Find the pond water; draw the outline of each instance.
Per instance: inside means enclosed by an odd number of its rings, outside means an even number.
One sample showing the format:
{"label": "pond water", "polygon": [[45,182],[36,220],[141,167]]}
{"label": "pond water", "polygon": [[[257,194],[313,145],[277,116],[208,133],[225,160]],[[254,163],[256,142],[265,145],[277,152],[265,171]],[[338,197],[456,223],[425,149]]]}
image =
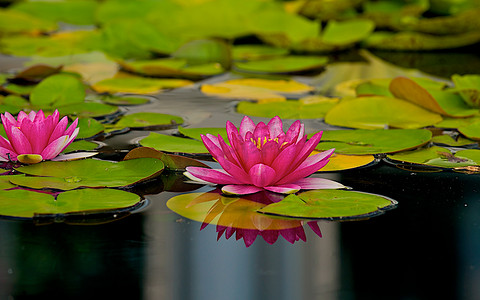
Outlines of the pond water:
{"label": "pond water", "polygon": [[[165,192],[160,179],[137,187],[147,194],[148,204],[130,215],[118,215],[115,221],[101,224],[89,219],[87,224],[69,224],[60,220],[46,220],[42,223],[8,219],[0,219],[0,299],[15,299],[47,297],[69,299],[82,298],[181,299],[452,299],[480,299],[480,257],[480,217],[479,176],[450,172],[420,172],[405,170],[381,162],[373,167],[321,175],[335,180],[355,190],[383,195],[398,201],[398,207],[374,218],[348,222],[318,222],[323,237],[319,237],[305,225],[306,242],[301,241],[291,244],[281,237],[271,246],[259,236],[250,247],[246,247],[243,240],[225,239],[224,235],[218,240],[214,224],[200,230],[202,224],[176,214],[167,208],[166,201],[184,191],[206,192],[211,188],[181,184]],[[163,112],[182,116],[190,127],[222,127],[228,119],[238,125],[242,116],[234,112],[234,101],[203,96],[195,86],[155,95],[156,100],[145,106],[128,108],[128,112],[143,111]],[[420,72],[397,67],[386,62],[364,61],[333,64],[325,72],[297,79],[314,85],[328,94],[336,83],[353,78],[389,77]],[[471,59],[471,64],[450,65],[453,52],[424,55],[412,54],[410,62],[398,58],[398,53],[379,53],[384,57],[412,64],[402,66],[419,68],[435,76],[446,77],[454,73],[469,73],[472,65],[479,65],[478,47],[455,55]],[[102,157],[116,159],[123,156],[140,137],[148,135],[148,131],[135,131],[102,141],[108,145]],[[318,120],[305,121],[308,132],[333,128]],[[227,74],[207,80],[212,83],[233,75]],[[2,57],[1,64],[11,59]],[[185,179],[178,173],[180,182]],[[294,120],[286,120],[288,126]],[[367,52],[370,58],[378,59]]]}

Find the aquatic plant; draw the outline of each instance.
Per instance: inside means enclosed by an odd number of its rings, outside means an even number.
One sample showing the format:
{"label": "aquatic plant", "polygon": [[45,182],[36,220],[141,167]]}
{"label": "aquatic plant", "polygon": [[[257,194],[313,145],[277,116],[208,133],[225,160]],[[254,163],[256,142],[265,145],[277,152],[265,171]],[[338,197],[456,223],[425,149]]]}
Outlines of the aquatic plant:
{"label": "aquatic plant", "polygon": [[294,193],[302,189],[340,188],[344,185],[322,178],[304,178],[317,171],[327,164],[334,150],[332,149],[310,156],[312,152],[321,139],[322,132],[316,133],[309,141],[304,133],[304,125],[298,120],[292,124],[285,134],[283,130],[283,123],[278,116],[272,118],[268,124],[261,122],[256,125],[251,119],[245,115],[238,130],[231,122],[227,121],[226,128],[230,146],[225,142],[221,135],[217,137],[210,134],[200,136],[206,148],[223,169],[211,169],[196,167],[187,167],[185,175],[192,180],[207,183],[224,185],[221,192],[228,194],[250,194],[265,190],[286,194]]}
{"label": "aquatic plant", "polygon": [[43,160],[50,160],[56,157],[73,142],[79,131],[77,118],[67,129],[68,122],[68,118],[64,117],[59,121],[59,110],[55,110],[52,115],[45,117],[43,111],[39,110],[38,112],[32,111],[28,114],[21,110],[16,120],[9,112],[0,115],[8,140],[0,135],[0,161],[9,161],[27,163],[37,163]]}

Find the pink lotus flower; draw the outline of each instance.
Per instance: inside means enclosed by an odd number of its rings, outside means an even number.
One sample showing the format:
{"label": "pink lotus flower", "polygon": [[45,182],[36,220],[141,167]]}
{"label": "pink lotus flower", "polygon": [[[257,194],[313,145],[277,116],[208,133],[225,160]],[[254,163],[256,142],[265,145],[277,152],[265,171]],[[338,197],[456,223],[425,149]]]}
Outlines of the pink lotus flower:
{"label": "pink lotus flower", "polygon": [[202,140],[210,153],[224,169],[210,169],[198,167],[187,167],[185,174],[190,179],[206,183],[223,185],[222,192],[228,194],[250,194],[265,190],[285,194],[294,193],[302,189],[308,189],[343,188],[344,186],[336,182],[320,178],[306,178],[326,165],[334,149],[328,150],[315,155],[309,156],[321,139],[322,132],[316,133],[309,141],[304,133],[304,125],[297,120],[284,134],[282,121],[278,116],[273,118],[266,126],[262,121],[256,125],[251,119],[245,116],[238,130],[231,122],[227,121],[227,134],[231,146],[227,145],[221,136],[216,137],[210,134],[202,135]]}
{"label": "pink lotus flower", "polygon": [[8,112],[0,116],[7,135],[8,139],[0,136],[0,161],[19,161],[23,163],[34,163],[55,158],[67,147],[71,144],[76,137],[79,131],[77,118],[67,129],[68,121],[67,117],[62,118],[59,122],[59,114],[57,110],[51,115],[46,117],[41,109],[37,113],[32,111],[28,114],[22,111],[18,115],[17,120]]}

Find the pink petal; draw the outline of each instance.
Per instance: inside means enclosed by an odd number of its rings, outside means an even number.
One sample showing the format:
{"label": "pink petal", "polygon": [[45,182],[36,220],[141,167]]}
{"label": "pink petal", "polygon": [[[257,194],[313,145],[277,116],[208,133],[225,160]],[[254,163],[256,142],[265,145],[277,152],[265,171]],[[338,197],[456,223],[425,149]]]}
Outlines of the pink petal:
{"label": "pink petal", "polygon": [[270,133],[270,139],[274,139],[283,134],[284,134],[283,129],[283,124],[281,120],[278,116],[275,116],[275,117],[271,119],[267,125]]}
{"label": "pink petal", "polygon": [[301,127],[301,122],[298,120],[294,122],[287,131],[286,134],[286,141],[289,143],[293,143],[298,140],[298,138],[302,125]]}
{"label": "pink petal", "polygon": [[78,123],[78,119],[79,118],[75,119],[65,132],[65,133],[63,134],[71,136],[73,132],[77,129]]}
{"label": "pink petal", "polygon": [[64,135],[65,135],[65,131],[68,124],[68,120],[67,117],[63,117],[56,125],[53,131],[50,136],[47,144],[49,144],[53,142],[55,140]]}
{"label": "pink petal", "polygon": [[77,136],[79,132],[80,128],[76,128],[73,133],[69,136],[69,140],[68,138],[66,145],[62,148],[64,149],[61,149],[61,152],[65,150],[75,139]]}
{"label": "pink petal", "polygon": [[58,138],[52,142],[48,144],[48,146],[41,152],[41,156],[46,160],[49,160],[58,156],[67,143],[69,138],[67,135],[65,135]]}
{"label": "pink petal", "polygon": [[12,151],[13,149],[9,141],[2,136],[0,134],[0,147],[7,148],[5,149],[10,149]]}
{"label": "pink petal", "polygon": [[226,159],[230,161],[240,167],[241,165],[240,161],[235,152],[229,145],[228,146],[222,137],[221,139],[219,134],[218,139],[218,141],[223,152],[226,157]]}
{"label": "pink petal", "polygon": [[16,161],[17,159],[17,154],[11,149],[5,148],[0,146],[0,160],[3,161],[9,161],[9,157],[12,161]]}
{"label": "pink petal", "polygon": [[301,189],[301,186],[296,184],[283,184],[285,185],[271,186],[267,186],[263,188],[265,189],[272,192],[283,194],[291,194],[297,192]]}
{"label": "pink petal", "polygon": [[303,189],[338,189],[347,188],[342,184],[328,179],[311,177],[309,178],[305,178],[295,181],[294,184],[300,186],[302,190]]}
{"label": "pink petal", "polygon": [[[33,119],[30,119],[31,121],[35,123],[37,122],[41,122],[45,120],[45,116],[42,110],[39,110],[36,114]],[[29,116],[31,118],[30,114]],[[31,114],[32,112],[29,113]]]}
{"label": "pink petal", "polygon": [[297,153],[297,152],[301,150],[298,146],[294,144],[289,144],[291,145],[286,146],[274,160],[271,165],[275,170],[277,175],[277,180],[281,179],[282,178],[293,168],[292,164],[296,157]]}
{"label": "pink petal", "polygon": [[97,152],[74,152],[76,153],[62,154],[61,154],[50,160],[55,161],[69,161],[87,158],[90,157],[94,156],[99,153]]}
{"label": "pink petal", "polygon": [[247,132],[251,132],[253,133],[255,129],[255,124],[249,117],[245,116],[244,116],[241,122],[240,127],[238,131],[243,140],[245,137]]}
{"label": "pink petal", "polygon": [[34,121],[35,118],[37,113],[34,111],[30,111],[28,115],[28,118],[32,121]]}
{"label": "pink petal", "polygon": [[270,185],[276,177],[276,173],[274,169],[267,165],[260,163],[255,165],[249,170],[249,175],[251,179],[252,184],[253,184],[258,187],[264,187]]}
{"label": "pink petal", "polygon": [[280,151],[279,144],[272,140],[270,141],[269,141],[262,147],[260,160],[258,161],[271,166],[276,157],[279,155]]}
{"label": "pink petal", "polygon": [[302,178],[304,178],[316,172],[328,163],[329,158],[334,151],[334,149],[330,149],[321,153],[308,157],[298,168],[278,181],[277,184],[293,183]]}
{"label": "pink petal", "polygon": [[256,193],[262,191],[262,188],[257,187],[252,185],[227,185],[223,187],[222,186],[222,191],[224,194],[233,195],[244,195]]}
{"label": "pink petal", "polygon": [[296,142],[298,143],[303,137],[305,133],[305,128],[303,122],[301,125],[299,134]]}
{"label": "pink petal", "polygon": [[199,167],[187,167],[186,170],[185,175],[190,178],[189,174],[193,175],[194,177],[211,183],[218,184],[236,184],[241,183],[222,169],[210,169]]}
{"label": "pink petal", "polygon": [[9,138],[11,144],[13,148],[17,154],[31,154],[32,152],[32,148],[30,143],[27,138],[21,130],[16,127],[11,127]]}
{"label": "pink petal", "polygon": [[322,234],[318,225],[318,222],[316,221],[311,221],[307,222],[307,223],[310,227],[314,233],[315,233],[320,237],[322,237]]}
{"label": "pink petal", "polygon": [[[21,121],[22,123],[24,119],[29,119],[27,120],[33,121],[34,118],[36,113],[33,111],[32,110],[28,116],[24,111],[20,111],[17,116],[17,120],[13,121],[12,119],[14,119],[12,115],[8,113],[5,113],[6,117],[13,123],[11,124],[21,124]],[[29,115],[32,115],[32,117],[30,120]],[[18,127],[18,125],[14,125],[17,127]],[[33,116],[32,114],[33,112]]]}
{"label": "pink petal", "polygon": [[257,147],[261,148],[268,140],[270,136],[270,133],[268,127],[263,122],[259,122],[261,123],[258,123],[253,133],[253,138],[255,142]]}
{"label": "pink petal", "polygon": [[51,116],[48,117],[51,118],[53,123],[53,124],[57,124],[59,121],[59,113],[57,109],[56,109]]}

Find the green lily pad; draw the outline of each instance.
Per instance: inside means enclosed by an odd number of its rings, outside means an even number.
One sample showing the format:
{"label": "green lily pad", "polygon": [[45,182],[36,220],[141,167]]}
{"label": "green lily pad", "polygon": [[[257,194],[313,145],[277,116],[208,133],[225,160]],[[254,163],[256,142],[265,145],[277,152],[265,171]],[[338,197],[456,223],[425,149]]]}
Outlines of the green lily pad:
{"label": "green lily pad", "polygon": [[287,49],[269,46],[267,45],[235,45],[232,50],[233,59],[238,61],[239,60],[254,60],[267,59],[271,58],[284,56],[289,54],[289,50]]}
{"label": "green lily pad", "polygon": [[340,220],[346,220],[376,216],[384,212],[385,210],[395,208],[398,202],[383,196],[372,194],[351,191],[337,190],[313,190],[297,194],[289,195],[280,202],[271,204],[258,210],[261,213],[276,215],[285,217],[315,219]]}
{"label": "green lily pad", "polygon": [[162,59],[129,61],[119,61],[120,65],[126,70],[143,75],[149,76],[164,77],[172,76],[179,77],[185,77],[200,78],[206,76],[218,75],[224,72],[223,68],[218,62],[200,64],[191,66],[187,64],[187,60],[178,58],[160,58]]}
{"label": "green lily pad", "polygon": [[324,98],[314,102],[302,101],[290,101],[266,103],[255,103],[243,101],[237,105],[237,111],[238,113],[252,116],[265,117],[271,118],[277,116],[281,117],[283,119],[318,119],[323,118],[328,111],[338,103],[338,99],[328,98]]}
{"label": "green lily pad", "polygon": [[64,153],[68,153],[78,151],[89,151],[94,150],[100,146],[97,143],[89,141],[81,140],[79,141],[75,141],[66,148],[63,152]]}
{"label": "green lily pad", "polygon": [[125,77],[111,78],[102,80],[92,85],[92,88],[99,93],[127,93],[146,94],[155,93],[165,89],[172,89],[182,87],[193,83],[192,81],[181,79],[173,79],[169,78],[163,79],[149,78],[145,78],[137,76],[129,76]]}
{"label": "green lily pad", "polygon": [[179,126],[178,130],[182,135],[201,141],[201,135],[211,134],[215,136],[221,135],[223,139],[227,142],[228,142],[228,138],[227,133],[225,128],[185,128],[181,126]]}
{"label": "green lily pad", "polygon": [[455,85],[455,90],[457,90],[465,102],[474,107],[480,107],[480,75],[466,75],[462,76],[457,74],[452,75],[452,80]]}
{"label": "green lily pad", "polygon": [[30,95],[35,87],[35,85],[21,85],[10,83],[3,86],[2,87],[5,91],[11,94],[17,95],[21,95],[25,96]]}
{"label": "green lily pad", "polygon": [[323,68],[328,63],[328,58],[323,56],[291,56],[287,56],[262,60],[258,60],[245,62],[235,62],[234,67],[239,71],[251,73],[270,73],[274,74],[297,73],[309,71]]}
{"label": "green lily pad", "polygon": [[398,128],[409,129],[426,127],[440,122],[443,118],[438,114],[434,113],[420,107],[409,102],[393,98],[376,96],[370,97],[362,97],[349,100],[344,100],[327,112],[325,118],[325,122],[332,125],[364,129]]}
{"label": "green lily pad", "polygon": [[142,112],[140,113],[136,113],[124,116],[113,126],[116,128],[145,128],[150,127],[169,126],[173,125],[182,124],[184,120],[180,117],[172,115],[167,114],[155,113]]}
{"label": "green lily pad", "polygon": [[80,128],[79,132],[77,136],[77,139],[82,139],[91,137],[96,135],[104,131],[105,128],[104,125],[94,119],[90,118],[80,118],[78,122],[78,127]]}
{"label": "green lily pad", "polygon": [[480,164],[480,150],[462,150],[452,154],[450,150],[440,147],[434,146],[429,148],[412,151],[393,154],[387,156],[388,159],[395,162],[419,164],[435,167],[446,168],[459,168],[471,166],[475,166]]}
{"label": "green lily pad", "polygon": [[30,101],[33,106],[41,108],[54,108],[66,105],[80,103],[84,103],[85,94],[85,89],[81,81],[72,75],[64,74],[56,74],[45,79],[36,86],[33,90],[30,97]]}
{"label": "green lily pad", "polygon": [[128,160],[147,157],[151,158],[155,158],[161,160],[165,164],[165,168],[169,170],[178,171],[183,171],[186,167],[190,166],[203,167],[208,168],[208,166],[201,162],[184,156],[175,155],[167,154],[149,147],[137,147],[129,152],[124,158],[124,160]]}
{"label": "green lily pad", "polygon": [[346,154],[355,154],[359,155],[368,154],[391,153],[412,149],[424,145],[430,141],[432,134],[429,130],[423,129],[395,129],[391,130],[336,130],[323,132],[321,141],[316,148],[318,150],[327,150],[335,147],[335,153]]}
{"label": "green lily pad", "polygon": [[102,101],[108,104],[115,105],[120,105],[124,106],[131,105],[137,105],[146,104],[150,102],[150,99],[145,97],[135,96],[109,96],[102,98]]}
{"label": "green lily pad", "polygon": [[[12,178],[18,177],[22,177],[24,175],[0,175],[0,190],[10,189],[16,187],[18,187],[17,186],[11,183],[10,180]],[[0,173],[6,172],[7,170],[0,169]]]}
{"label": "green lily pad", "polygon": [[480,41],[480,31],[474,31],[456,35],[439,36],[413,32],[401,32],[397,33],[387,32],[373,32],[368,38],[363,41],[364,46],[368,48],[391,50],[416,51],[427,50],[435,50],[456,48],[474,44]]}
{"label": "green lily pad", "polygon": [[455,139],[451,136],[447,134],[441,134],[443,135],[434,136],[431,141],[435,144],[440,145],[444,145],[453,147],[474,146],[479,144],[473,140],[465,138],[459,135],[457,139]]}
{"label": "green lily pad", "polygon": [[447,128],[454,129],[467,126],[476,122],[480,122],[480,117],[476,116],[472,117],[466,118],[451,118],[445,117],[443,121],[440,122],[435,124],[434,126],[438,128]]}
{"label": "green lily pad", "polygon": [[480,122],[478,121],[476,122],[475,122],[465,126],[458,127],[458,131],[468,138],[478,141],[480,141]]}
{"label": "green lily pad", "polygon": [[81,187],[116,187],[129,186],[157,175],[164,169],[164,164],[159,160],[151,158],[140,158],[140,159],[118,162],[105,161],[90,159],[62,162],[56,162],[48,161],[33,165],[18,167],[16,170],[23,173],[36,176],[26,176],[12,179],[11,182],[18,185],[38,189],[49,188],[65,190],[69,190]]}
{"label": "green lily pad", "polygon": [[209,39],[197,39],[189,42],[183,45],[174,52],[172,53],[172,57],[176,58],[185,59],[189,65],[199,65],[211,63],[218,63],[226,69],[230,68],[232,58],[231,57],[231,50],[229,45],[223,41],[219,40]]}
{"label": "green lily pad", "polygon": [[20,96],[14,95],[9,95],[1,99],[1,103],[7,105],[23,108],[29,107],[30,104],[29,101],[24,98]]}
{"label": "green lily pad", "polygon": [[118,107],[101,103],[89,102],[79,103],[62,106],[58,107],[58,111],[59,111],[61,115],[65,115],[74,116],[82,118],[97,117],[103,116],[110,115],[118,111]]}
{"label": "green lily pad", "polygon": [[40,214],[57,215],[61,215],[69,213],[97,213],[114,210],[133,209],[136,204],[141,200],[139,196],[135,194],[120,190],[108,189],[80,189],[59,194],[56,199],[50,194],[36,192],[25,190],[11,190],[7,191],[3,190],[0,191],[0,215],[9,217],[32,218]]}
{"label": "green lily pad", "polygon": [[148,136],[140,140],[140,144],[146,147],[150,147],[155,149],[161,151],[176,153],[190,153],[194,154],[199,153],[208,153],[208,152],[203,143],[197,140],[172,136],[151,132]]}
{"label": "green lily pad", "polygon": [[324,43],[334,45],[339,45],[352,44],[362,40],[369,36],[375,27],[375,23],[373,21],[366,19],[350,19],[352,20],[340,21],[330,20],[327,24],[321,35],[321,38]]}
{"label": "green lily pad", "polygon": [[32,15],[27,14],[20,11],[10,10],[4,9],[0,9],[0,32],[9,33],[30,33],[47,32],[55,30],[57,27],[56,23],[49,21],[40,19]]}

